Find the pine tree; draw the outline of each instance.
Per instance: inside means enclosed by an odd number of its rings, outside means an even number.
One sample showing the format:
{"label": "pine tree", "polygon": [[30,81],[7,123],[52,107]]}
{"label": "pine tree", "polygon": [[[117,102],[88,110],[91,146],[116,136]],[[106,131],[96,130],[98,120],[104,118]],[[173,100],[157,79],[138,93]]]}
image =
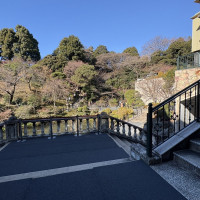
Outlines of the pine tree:
{"label": "pine tree", "polygon": [[0,56],[2,60],[10,60],[12,59],[14,54],[12,49],[13,47],[13,43],[17,41],[16,40],[15,33],[13,29],[12,29],[5,28],[0,31]]}
{"label": "pine tree", "polygon": [[40,54],[38,46],[38,42],[37,41],[29,31],[29,30],[24,27],[20,25],[17,25],[15,29],[16,29],[16,34],[17,42],[13,44],[13,46],[14,56],[18,56],[22,58],[22,59],[26,61],[29,60],[36,61],[40,60]]}
{"label": "pine tree", "polygon": [[54,53],[55,54],[59,56],[67,58],[65,59],[67,60],[84,60],[84,50],[83,46],[80,41],[79,38],[74,36],[75,35],[72,35],[67,38],[63,38],[63,39],[60,43],[58,49],[55,50]]}

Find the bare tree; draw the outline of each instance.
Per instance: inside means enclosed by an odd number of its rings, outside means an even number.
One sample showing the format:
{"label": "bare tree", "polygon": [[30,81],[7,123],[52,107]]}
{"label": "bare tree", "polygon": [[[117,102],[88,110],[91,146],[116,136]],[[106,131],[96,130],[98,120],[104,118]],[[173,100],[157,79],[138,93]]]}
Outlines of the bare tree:
{"label": "bare tree", "polygon": [[34,65],[29,68],[27,72],[26,79],[27,80],[30,91],[35,92],[33,93],[37,93],[40,88],[43,87],[43,86],[47,80],[50,76],[52,71],[45,66],[40,66],[36,64],[37,65]]}
{"label": "bare tree", "polygon": [[137,56],[133,56],[127,55],[123,61],[121,63],[121,68],[125,68],[130,70],[134,72],[136,74],[137,80],[141,74],[141,73],[144,69],[148,61],[146,57],[141,57],[141,58]]}
{"label": "bare tree", "polygon": [[159,103],[171,96],[170,92],[164,88],[165,82],[162,78],[155,78],[151,79],[147,79],[139,80],[136,82],[135,89],[136,90],[140,93],[141,97],[141,98],[145,103],[146,104],[150,102]]}
{"label": "bare tree", "polygon": [[54,78],[52,78],[48,80],[44,86],[43,91],[43,95],[47,97],[50,100],[48,101],[53,101],[54,110],[54,114],[55,114],[56,102],[58,99],[63,99],[61,98],[65,99],[68,94],[68,89],[67,91],[66,85],[63,80]]}
{"label": "bare tree", "polygon": [[9,103],[12,104],[14,96],[16,89],[17,86],[22,79],[23,78],[24,78],[27,72],[27,70],[29,66],[27,63],[19,59],[15,59],[12,61],[8,61],[3,64],[0,65],[0,91],[9,95],[10,99],[9,98]]}
{"label": "bare tree", "polygon": [[69,61],[65,67],[64,68],[63,72],[66,76],[66,79],[71,82],[71,78],[75,73],[76,69],[85,64],[81,61]]}
{"label": "bare tree", "polygon": [[160,50],[161,51],[165,51],[169,46],[175,39],[169,39],[164,37],[158,36],[156,36],[156,37],[146,43],[142,48],[142,52],[141,54],[145,56],[149,56],[151,55],[155,52]]}

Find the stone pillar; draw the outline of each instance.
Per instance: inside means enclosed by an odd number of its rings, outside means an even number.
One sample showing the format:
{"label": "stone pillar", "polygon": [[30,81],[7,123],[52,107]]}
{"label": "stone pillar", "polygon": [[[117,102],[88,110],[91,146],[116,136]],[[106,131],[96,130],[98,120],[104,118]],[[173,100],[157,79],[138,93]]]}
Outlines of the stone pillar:
{"label": "stone pillar", "polygon": [[10,140],[19,138],[18,137],[18,134],[19,130],[17,118],[14,116],[14,114],[12,114],[12,116],[7,120],[5,124],[6,124],[6,140]]}
{"label": "stone pillar", "polygon": [[104,133],[108,133],[109,131],[109,115],[108,117],[107,113],[103,112],[100,114],[100,132]]}

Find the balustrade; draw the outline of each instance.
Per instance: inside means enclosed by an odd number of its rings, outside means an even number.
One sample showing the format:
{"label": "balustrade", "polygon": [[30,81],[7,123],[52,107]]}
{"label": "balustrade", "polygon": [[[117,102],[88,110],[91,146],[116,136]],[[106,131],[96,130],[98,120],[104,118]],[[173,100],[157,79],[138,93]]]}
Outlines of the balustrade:
{"label": "balustrade", "polygon": [[[144,144],[143,140],[142,129],[134,125],[116,118],[111,117],[107,115],[99,116],[101,115],[95,115],[91,116],[80,116],[55,118],[27,119],[15,120],[15,126],[18,126],[19,132],[16,139],[20,139],[32,137],[41,137],[47,136],[52,138],[57,135],[66,134],[73,134],[77,136],[88,133],[92,132],[101,133],[101,131],[106,131],[112,134],[116,134],[117,135],[139,143]],[[3,140],[3,132],[4,124],[0,124],[0,144]],[[136,138],[136,131],[138,131],[138,134],[142,136]],[[9,139],[8,135],[5,139]],[[134,133],[131,131],[134,130]],[[109,126],[110,123],[110,128]]]}
{"label": "balustrade", "polygon": [[110,128],[109,132],[112,134],[114,134],[120,137],[125,138],[134,142],[139,143],[145,146],[146,146],[146,132],[141,128],[137,126],[119,119],[113,117],[109,117],[110,119]]}
{"label": "balustrade", "polygon": [[3,143],[3,137],[4,133],[3,129],[5,126],[4,122],[3,124],[2,122],[0,125],[0,144]]}

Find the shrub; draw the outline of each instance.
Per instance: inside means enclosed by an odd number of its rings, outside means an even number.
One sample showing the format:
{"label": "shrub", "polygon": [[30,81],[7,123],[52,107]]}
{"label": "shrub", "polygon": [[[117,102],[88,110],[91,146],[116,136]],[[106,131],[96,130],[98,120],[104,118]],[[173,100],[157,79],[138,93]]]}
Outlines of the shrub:
{"label": "shrub", "polygon": [[133,113],[133,109],[132,108],[122,107],[120,108],[119,108],[116,110],[112,111],[111,116],[115,117],[119,119],[125,120],[126,118],[131,116]]}
{"label": "shrub", "polygon": [[27,104],[31,106],[36,109],[37,108],[39,108],[41,104],[41,97],[38,95],[30,95],[28,98]]}
{"label": "shrub", "polygon": [[118,106],[118,100],[114,98],[112,99],[110,99],[109,102],[109,106],[112,106],[110,107],[114,106]]}
{"label": "shrub", "polygon": [[109,116],[112,112],[113,111],[109,108],[104,109],[102,112],[104,112],[108,114]]}
{"label": "shrub", "polygon": [[30,118],[30,115],[33,114],[34,114],[34,108],[32,106],[28,105],[24,105],[19,107],[15,110],[15,114],[17,118]]}

